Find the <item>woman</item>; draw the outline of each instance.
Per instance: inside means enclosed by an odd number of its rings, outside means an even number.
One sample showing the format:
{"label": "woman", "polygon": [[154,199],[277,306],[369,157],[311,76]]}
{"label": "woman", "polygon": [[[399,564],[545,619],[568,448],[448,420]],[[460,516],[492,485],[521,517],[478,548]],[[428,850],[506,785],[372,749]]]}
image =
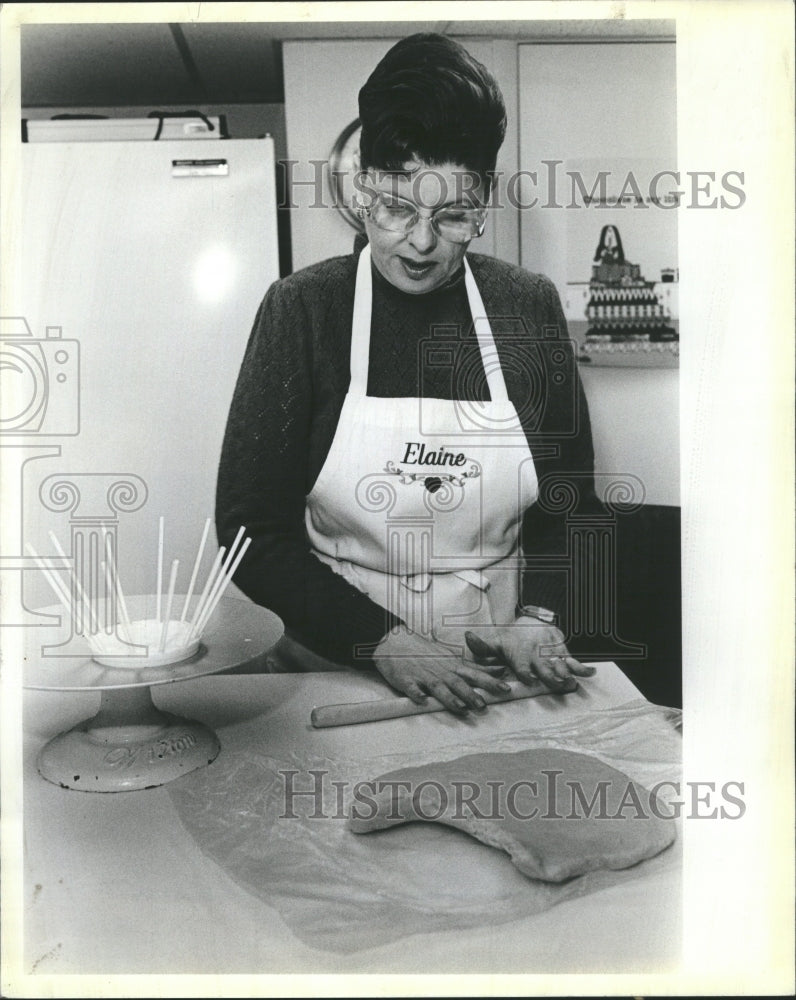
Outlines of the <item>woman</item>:
{"label": "woman", "polygon": [[[393,687],[419,703],[432,694],[454,713],[484,708],[483,692],[505,692],[507,670],[526,683],[544,682],[552,691],[566,692],[593,671],[570,656],[556,622],[565,584],[560,574],[523,569],[520,535],[524,516],[537,498],[541,476],[568,477],[588,503],[592,498],[593,453],[586,408],[557,294],[550,281],[494,259],[465,253],[483,229],[497,155],[505,133],[505,109],[498,87],[488,71],[454,41],[425,33],[404,39],[387,52],[360,92],[361,154],[358,199],[366,237],[352,255],[323,261],[271,285],[257,315],[231,406],[219,472],[216,514],[219,542],[227,545],[242,524],[254,541],[234,580],[252,600],[276,611],[287,627],[282,659],[293,653],[296,670],[373,665]],[[564,525],[560,516],[541,512],[526,518],[525,556],[561,549]]]}

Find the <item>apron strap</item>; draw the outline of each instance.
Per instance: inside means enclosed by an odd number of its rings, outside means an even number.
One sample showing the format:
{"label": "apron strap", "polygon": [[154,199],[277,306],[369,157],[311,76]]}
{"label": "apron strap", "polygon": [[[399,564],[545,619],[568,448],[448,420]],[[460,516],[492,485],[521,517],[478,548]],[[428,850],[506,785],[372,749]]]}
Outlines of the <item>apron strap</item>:
{"label": "apron strap", "polygon": [[[357,269],[351,339],[350,368],[351,381],[349,390],[352,394],[363,397],[367,394],[372,305],[371,249],[369,244],[361,251]],[[465,286],[478,344],[492,401],[508,402],[508,395],[489,319],[468,262],[465,257]]]}
{"label": "apron strap", "polygon": [[508,402],[508,396],[505,382],[489,320],[476,283],[468,262],[465,256],[464,262],[465,274],[465,282],[471,314],[473,318],[475,330],[492,402]]}
{"label": "apron strap", "polygon": [[349,391],[358,396],[365,397],[367,392],[372,300],[371,249],[368,243],[360,253],[357,271],[352,326],[350,364],[351,381]]}

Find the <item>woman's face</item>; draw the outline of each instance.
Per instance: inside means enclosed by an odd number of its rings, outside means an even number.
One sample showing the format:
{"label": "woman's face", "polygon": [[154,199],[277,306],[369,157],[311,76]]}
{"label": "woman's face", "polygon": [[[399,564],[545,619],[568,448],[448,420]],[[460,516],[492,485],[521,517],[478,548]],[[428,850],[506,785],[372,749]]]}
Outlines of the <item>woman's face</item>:
{"label": "woman's face", "polygon": [[405,232],[388,231],[378,227],[366,215],[364,223],[371,249],[372,260],[382,276],[399,289],[410,294],[423,294],[442,286],[459,268],[469,243],[453,243],[437,235],[430,222],[430,213],[443,206],[479,207],[486,203],[485,185],[472,172],[453,164],[430,166],[419,161],[409,161],[402,172],[383,172],[372,169],[367,171],[367,184],[376,191],[411,202],[422,214],[412,229]]}

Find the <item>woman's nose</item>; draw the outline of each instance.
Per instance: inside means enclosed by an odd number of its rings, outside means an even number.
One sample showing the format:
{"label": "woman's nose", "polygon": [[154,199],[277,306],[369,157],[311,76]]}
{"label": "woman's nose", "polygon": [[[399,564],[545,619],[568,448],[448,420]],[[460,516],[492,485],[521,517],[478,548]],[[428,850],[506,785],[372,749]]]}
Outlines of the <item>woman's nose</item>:
{"label": "woman's nose", "polygon": [[411,245],[419,252],[427,252],[435,246],[437,238],[430,219],[419,217],[417,221],[410,231],[408,238]]}

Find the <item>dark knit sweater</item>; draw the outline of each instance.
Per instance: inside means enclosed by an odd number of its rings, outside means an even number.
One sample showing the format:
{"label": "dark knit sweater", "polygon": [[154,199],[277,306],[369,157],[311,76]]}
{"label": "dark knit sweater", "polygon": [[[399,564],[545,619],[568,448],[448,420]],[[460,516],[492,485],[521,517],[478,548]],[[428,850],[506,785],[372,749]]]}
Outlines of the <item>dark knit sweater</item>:
{"label": "dark knit sweater", "polygon": [[[342,664],[354,663],[354,646],[378,643],[396,619],[311,554],[304,523],[305,501],[327,457],[350,381],[350,349],[357,253],[322,261],[272,284],[258,310],[231,404],[218,475],[216,517],[219,542],[228,546],[241,524],[254,539],[234,579],[247,597],[279,614],[288,630],[315,652]],[[580,510],[594,505],[593,452],[588,413],[557,292],[550,280],[481,254],[467,256],[489,317],[510,399],[517,409],[535,461],[540,486],[547,475],[568,480],[579,497]],[[373,298],[368,395],[386,397],[489,398],[466,295],[462,268],[445,286],[425,295],[410,295],[394,287],[373,267]],[[564,515],[545,512],[538,503],[525,514],[522,545],[531,565],[523,580],[523,600],[564,612],[567,579],[562,572],[533,568],[533,558],[566,551]],[[433,333],[454,346],[451,365],[423,363],[423,345]]]}

